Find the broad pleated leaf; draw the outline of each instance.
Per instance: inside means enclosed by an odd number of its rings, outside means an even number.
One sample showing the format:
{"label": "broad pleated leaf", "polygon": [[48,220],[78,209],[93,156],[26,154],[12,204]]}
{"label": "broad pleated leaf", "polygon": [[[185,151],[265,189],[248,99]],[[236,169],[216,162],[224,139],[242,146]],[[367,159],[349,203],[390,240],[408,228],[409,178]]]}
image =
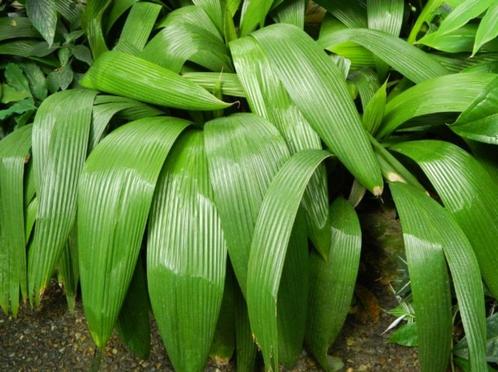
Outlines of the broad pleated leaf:
{"label": "broad pleated leaf", "polygon": [[69,311],[74,311],[79,279],[79,266],[77,244],[76,230],[73,228],[63,249],[59,258],[57,267],[59,284],[63,287]]}
{"label": "broad pleated leaf", "polygon": [[150,352],[151,335],[149,315],[149,301],[147,292],[146,277],[145,271],[143,265],[142,259],[139,257],[136,265],[135,270],[119,315],[117,323],[117,329],[120,336],[127,348],[142,359],[147,359]]}
{"label": "broad pleated leaf", "polygon": [[223,297],[215,332],[211,346],[209,356],[219,364],[223,365],[228,364],[234,353],[235,349],[235,325],[236,327],[235,321],[236,291],[239,291],[238,285],[232,269],[227,261],[227,266],[224,287]]}
{"label": "broad pleated leaf", "polygon": [[208,165],[205,153],[203,133],[199,131],[186,133],[176,145],[173,152],[164,165],[155,194],[149,225],[147,253],[147,270],[149,291],[152,307],[159,330],[171,361],[175,369],[181,371],[201,371],[206,363],[215,330],[223,295],[227,252],[221,224],[213,199],[213,193],[209,180]]}
{"label": "broad pleated leaf", "polygon": [[[245,38],[232,42],[230,45],[238,75],[246,92],[247,99],[252,111],[263,117],[267,118],[279,131],[284,138],[291,154],[307,149],[322,149],[321,139],[312,128],[299,109],[292,101],[278,77],[272,72],[270,62],[253,38]],[[324,166],[320,166],[319,171],[315,173],[305,193],[304,205],[309,217],[309,225],[312,230],[311,237],[318,250],[325,256],[327,252],[329,237],[323,235],[321,230],[325,229],[328,215],[328,197],[327,180]]]}
{"label": "broad pleated leaf", "polygon": [[82,18],[82,26],[86,33],[92,54],[95,59],[108,50],[104,37],[102,25],[102,19],[106,10],[112,2],[111,0],[88,0]]}
{"label": "broad pleated leaf", "polygon": [[394,36],[398,36],[400,32],[403,20],[404,6],[404,0],[367,0],[368,28],[385,32]]}
{"label": "broad pleated leaf", "polygon": [[257,347],[254,341],[249,321],[247,306],[242,294],[239,290],[236,297],[235,320],[236,342],[236,372],[254,372],[256,365]]}
{"label": "broad pleated leaf", "polygon": [[309,36],[294,26],[282,24],[276,24],[255,32],[253,36],[269,59],[274,71],[280,79],[288,92],[291,98],[320,137],[355,177],[376,196],[382,192],[382,181],[379,168],[355,107],[340,72],[336,66]]}
{"label": "broad pleated leaf", "polygon": [[241,11],[240,32],[241,36],[244,36],[250,33],[257,28],[258,25],[263,25],[266,17],[273,3],[273,0],[244,0]]}
{"label": "broad pleated leaf", "polygon": [[360,97],[362,106],[365,112],[366,107],[375,94],[379,89],[381,85],[375,72],[371,69],[363,69],[356,72],[353,72],[350,77],[357,89]]}
{"label": "broad pleated leaf", "polygon": [[31,144],[31,136],[32,126],[23,126],[0,141],[0,306],[5,314],[11,312],[16,316],[19,306],[19,299],[21,291],[25,299],[27,294],[26,251],[24,204],[23,184],[24,168]]}
{"label": "broad pleated leaf", "polygon": [[326,9],[339,20],[345,25],[350,28],[366,28],[368,23],[366,10],[364,6],[364,2],[357,0],[348,1],[336,0],[317,0],[316,2]]}
{"label": "broad pleated leaf", "polygon": [[145,117],[150,117],[160,115],[161,111],[155,108],[134,100],[123,97],[115,96],[103,96],[101,95],[96,97],[92,115],[92,124],[89,149],[93,149],[102,137],[109,123],[118,113],[123,112],[132,113],[130,120],[136,120]]}
{"label": "broad pleated leaf", "polygon": [[17,38],[34,38],[39,37],[39,34],[33,26],[29,18],[25,17],[15,16],[17,17],[0,17],[0,41]]}
{"label": "broad pleated leaf", "polygon": [[78,180],[86,157],[90,131],[92,108],[96,92],[87,90],[78,89],[57,93],[44,100],[37,112],[33,126],[32,140],[33,164],[35,175],[36,192],[39,204],[33,242],[29,252],[28,278],[30,299],[34,305],[38,305],[42,294],[47,285],[55,265],[63,249],[73,225],[76,214],[76,201]]}
{"label": "broad pleated leaf", "polygon": [[346,42],[354,42],[371,51],[374,55],[405,76],[412,81],[416,83],[443,75],[449,73],[442,65],[429,54],[424,52],[418,48],[413,46],[401,39],[377,30],[361,29],[349,29],[337,30],[332,27],[333,23],[325,21],[322,26],[318,43],[324,48],[330,48],[335,45],[339,45]]}
{"label": "broad pleated leaf", "polygon": [[489,83],[486,90],[483,91],[459,117],[455,123],[449,126],[453,131],[459,135],[466,138],[477,141],[491,144],[498,145],[498,77]]}
{"label": "broad pleated leaf", "polygon": [[465,0],[460,3],[456,8],[452,10],[448,16],[443,20],[437,32],[442,35],[446,34],[459,28],[464,25],[472,19],[477,17],[485,11],[491,4],[493,0]]}
{"label": "broad pleated leaf", "polygon": [[[193,0],[192,2],[197,6],[203,9],[217,28],[222,32],[224,25],[224,17],[229,14],[232,16],[230,7],[238,0],[232,1],[234,0],[223,2],[219,0]],[[236,11],[238,7],[237,3],[235,10]],[[237,1],[240,2],[240,0]]]}
{"label": "broad pleated leaf", "polygon": [[[390,187],[400,218],[403,232],[403,236],[415,312],[418,341],[418,353],[422,371],[442,371],[446,369],[449,361],[451,342],[452,326],[451,301],[449,279],[440,237],[437,229],[441,221],[434,225],[430,219],[434,208],[440,209],[428,200],[430,210],[420,208],[419,199],[425,202],[426,195],[420,195],[409,186],[399,183],[392,183]],[[448,229],[445,224],[441,229]]]}
{"label": "broad pleated leaf", "polygon": [[[443,76],[420,83],[404,91],[392,99],[386,106],[384,119],[378,133],[378,137],[383,137],[391,133],[406,121],[419,116],[442,112],[461,112],[465,110],[469,107],[476,97],[483,93],[490,82],[496,78],[496,74],[484,73],[462,73]],[[430,101],[427,97],[431,97]]]}
{"label": "broad pleated leaf", "polygon": [[207,14],[200,6],[189,6],[180,8],[170,13],[159,26],[163,28],[148,44],[141,55],[143,58],[176,72],[180,71],[186,61],[190,60],[212,71],[233,71],[228,51],[222,36]]}
{"label": "broad pleated leaf", "polygon": [[386,96],[387,80],[375,93],[368,102],[369,103],[365,106],[362,120],[364,128],[371,134],[375,134],[379,127],[382,122],[383,117],[386,103]]}
{"label": "broad pleated leaf", "polygon": [[129,8],[139,0],[114,0],[109,5],[109,9],[106,15],[105,31],[107,34],[118,19],[119,19],[121,15],[125,13]]}
{"label": "broad pleated leaf", "polygon": [[246,97],[237,74],[231,73],[203,72],[187,72],[181,75],[188,80],[193,82],[210,91],[214,91],[215,88],[220,90],[223,95],[226,95],[238,97]]}
{"label": "broad pleated leaf", "polygon": [[485,15],[481,20],[477,31],[474,45],[472,55],[475,55],[483,45],[490,41],[498,36],[498,4],[490,6]]}
{"label": "broad pleated leaf", "polygon": [[284,263],[295,220],[307,183],[320,163],[331,155],[327,152],[319,150],[304,150],[292,156],[279,171],[271,183],[263,201],[256,225],[249,260],[247,287],[247,302],[251,326],[257,342],[262,351],[267,368],[278,370],[278,354],[279,346],[277,320],[277,300]]}
{"label": "broad pleated leaf", "polygon": [[304,28],[305,19],[306,1],[304,0],[287,0],[282,3],[277,9],[275,18],[278,22],[283,23],[291,24],[302,29]]}
{"label": "broad pleated leaf", "polygon": [[[440,253],[445,256],[451,273],[464,329],[469,343],[469,352],[472,371],[487,371],[485,356],[485,348],[486,332],[484,294],[478,263],[468,239],[448,211],[421,191],[408,185],[396,183],[390,185],[400,217],[413,292],[422,370],[439,371],[444,370],[448,362],[449,349],[451,342],[451,315],[449,305],[449,296],[445,265]],[[414,263],[423,266],[423,272],[414,273],[412,268]]]}
{"label": "broad pleated leaf", "polygon": [[164,161],[175,140],[189,123],[183,120],[169,117],[155,117],[141,119],[120,127],[102,140],[91,153],[82,172],[78,193],[78,245],[80,256],[80,267],[81,285],[85,314],[92,337],[99,348],[104,347],[113,329],[135,268],[157,179]]}
{"label": "broad pleated leaf", "polygon": [[329,369],[329,364],[327,360],[327,351],[338,335],[350,309],[358,271],[361,249],[361,231],[359,221],[354,209],[345,199],[339,198],[331,205],[331,243],[327,261],[312,252],[310,259],[310,294],[308,303],[309,309],[306,338],[306,344],[314,356],[324,369]]}
{"label": "broad pleated leaf", "polygon": [[442,141],[425,140],[397,144],[393,149],[413,159],[422,168],[441,198],[445,206],[452,214],[455,219],[467,236],[473,248],[479,263],[486,284],[495,297],[498,297],[498,249],[496,245],[496,238],[498,234],[498,212],[496,205],[498,198],[498,191],[495,184],[486,172],[474,158],[466,152],[455,145]]}
{"label": "broad pleated leaf", "polygon": [[289,153],[283,139],[272,125],[261,117],[251,114],[237,114],[230,116],[212,120],[205,125],[205,135],[206,151],[209,164],[210,179],[214,192],[214,199],[221,218],[229,255],[242,292],[246,294],[247,271],[251,244],[254,228],[262,200],[271,181],[279,168],[289,158]]}
{"label": "broad pleated leaf", "polygon": [[91,68],[81,80],[80,84],[85,87],[123,96],[144,102],[188,110],[213,110],[225,108],[230,105],[218,99],[196,84],[167,69],[145,60],[132,55],[115,51],[105,53],[95,61]]}
{"label": "broad pleated leaf", "polygon": [[57,23],[57,14],[54,0],[26,0],[26,11],[29,18],[34,27],[37,29],[50,46],[53,44]]}
{"label": "broad pleated leaf", "polygon": [[302,351],[306,329],[307,311],[308,305],[307,301],[309,288],[309,258],[306,228],[305,214],[300,211],[297,215],[288,244],[280,281],[278,289],[277,310],[276,314],[278,331],[278,361],[285,367],[289,369],[293,368]]}
{"label": "broad pleated leaf", "polygon": [[138,54],[144,47],[147,42],[162,6],[156,4],[144,2],[134,4],[123,27],[118,43],[114,49],[133,54]]}

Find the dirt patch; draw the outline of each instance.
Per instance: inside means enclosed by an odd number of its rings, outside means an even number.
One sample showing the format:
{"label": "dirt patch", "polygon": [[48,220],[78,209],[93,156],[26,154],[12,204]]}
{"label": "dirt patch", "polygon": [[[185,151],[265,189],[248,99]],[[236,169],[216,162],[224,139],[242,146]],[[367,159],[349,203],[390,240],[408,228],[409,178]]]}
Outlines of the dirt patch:
{"label": "dirt patch", "polygon": [[[57,370],[86,371],[90,368],[94,355],[94,346],[88,331],[81,306],[78,302],[74,313],[68,313],[64,295],[54,284],[45,297],[41,310],[35,312],[24,307],[16,319],[9,318],[0,313],[0,371],[24,370]],[[415,350],[389,344],[386,336],[381,334],[394,318],[380,310],[384,308],[392,308],[394,298],[380,288],[371,292],[378,301],[379,313],[377,321],[368,316],[354,314],[349,316],[347,323],[341,336],[331,350],[331,354],[341,358],[345,365],[345,370],[354,371],[414,371],[418,370]],[[153,323],[152,345],[150,358],[144,361],[134,356],[124,347],[115,335],[107,346],[102,362],[102,369],[107,371],[140,370],[147,371],[172,370],[156,328]],[[319,370],[314,361],[303,353],[294,371],[308,371]],[[218,366],[210,364],[208,370],[232,370],[232,366]]]}

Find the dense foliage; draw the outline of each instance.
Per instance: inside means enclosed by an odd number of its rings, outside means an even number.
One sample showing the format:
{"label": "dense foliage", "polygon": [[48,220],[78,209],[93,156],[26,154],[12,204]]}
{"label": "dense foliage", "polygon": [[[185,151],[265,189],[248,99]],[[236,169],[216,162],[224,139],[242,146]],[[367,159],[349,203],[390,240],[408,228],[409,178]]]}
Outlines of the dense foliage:
{"label": "dense foliage", "polygon": [[[267,370],[293,365],[304,347],[324,369],[331,369],[327,353],[339,333],[351,305],[360,261],[363,235],[355,208],[366,202],[394,202],[401,223],[410,283],[404,302],[413,305],[421,370],[445,371],[454,352],[459,365],[472,371],[487,371],[487,362],[497,362],[486,337],[497,337],[496,327],[486,331],[487,302],[498,298],[498,156],[498,3],[493,0],[439,0],[419,1],[385,0],[319,0],[316,4],[302,0],[188,0],[172,1],[102,0],[24,0],[0,5],[1,104],[0,113],[0,306],[4,312],[16,315],[23,300],[37,308],[49,282],[56,273],[72,308],[79,288],[90,333],[98,349],[104,347],[115,328],[133,351],[146,358],[149,346],[149,303],[172,365],[179,371],[202,371],[209,355],[235,360],[237,370],[254,370],[259,350]],[[455,341],[451,333],[456,319],[464,325],[465,337]]]}

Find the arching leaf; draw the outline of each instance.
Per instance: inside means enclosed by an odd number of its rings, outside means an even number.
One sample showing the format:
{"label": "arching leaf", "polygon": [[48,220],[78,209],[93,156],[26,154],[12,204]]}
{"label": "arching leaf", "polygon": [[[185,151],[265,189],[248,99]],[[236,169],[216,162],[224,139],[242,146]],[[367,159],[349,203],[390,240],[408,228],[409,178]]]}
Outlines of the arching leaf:
{"label": "arching leaf", "polygon": [[147,270],[149,290],[152,307],[162,339],[168,351],[168,355],[175,369],[182,371],[201,371],[206,363],[215,331],[223,295],[226,264],[226,246],[221,224],[213,198],[213,193],[209,180],[208,165],[205,153],[203,133],[199,131],[186,133],[176,145],[171,155],[166,161],[157,186],[150,218],[147,251]]}
{"label": "arching leaf", "polygon": [[116,51],[105,53],[95,61],[91,68],[80,81],[81,86],[91,89],[97,89],[107,93],[116,94],[144,102],[188,110],[213,110],[225,108],[230,105],[218,99],[204,89],[173,72],[136,56]]}
{"label": "arching leaf", "polygon": [[283,24],[276,24],[259,30],[252,35],[256,40],[270,61],[273,70],[282,82],[292,100],[300,110],[316,132],[339,159],[358,180],[375,195],[379,195],[382,191],[382,180],[379,167],[377,163],[365,132],[362,127],[360,119],[340,72],[336,66],[309,36],[294,26]]}
{"label": "arching leaf", "polygon": [[78,244],[80,256],[80,270],[82,294],[85,314],[93,340],[100,349],[104,347],[113,329],[133,274],[143,236],[156,182],[165,159],[177,137],[189,124],[184,120],[168,117],[154,117],[141,119],[120,127],[102,140],[91,153],[82,172],[78,193]]}
{"label": "arching leaf", "polygon": [[263,201],[256,225],[249,260],[247,287],[247,302],[251,326],[257,342],[262,351],[267,368],[278,370],[278,354],[279,346],[277,320],[277,300],[284,263],[295,220],[307,183],[318,166],[323,160],[331,155],[325,151],[317,150],[305,150],[292,156],[279,171],[271,183]]}
{"label": "arching leaf", "polygon": [[441,198],[445,206],[451,213],[469,240],[478,260],[483,276],[488,287],[495,297],[498,297],[498,249],[496,245],[496,238],[498,234],[498,211],[495,204],[498,199],[498,192],[496,186],[488,174],[473,157],[455,145],[443,141],[427,140],[406,142],[395,145],[393,149],[413,159],[422,168]]}
{"label": "arching leaf", "polygon": [[78,180],[86,157],[90,130],[92,109],[96,91],[77,89],[57,93],[44,100],[37,112],[33,126],[32,140],[33,164],[35,175],[36,192],[39,203],[32,246],[29,251],[28,278],[30,299],[34,305],[38,305],[42,294],[45,290],[55,265],[63,249],[70,232],[73,226],[76,215],[76,201]]}
{"label": "arching leaf", "polygon": [[[411,186],[399,183],[389,185],[400,216],[412,287],[417,323],[417,331],[420,348],[422,370],[440,371],[446,369],[451,342],[451,319],[448,284],[444,262],[440,256],[443,252],[450,270],[466,336],[469,342],[469,353],[472,371],[487,371],[485,355],[486,328],[484,294],[477,260],[467,238],[450,213],[421,191]],[[424,266],[417,268],[418,274],[413,273],[413,264]]]}

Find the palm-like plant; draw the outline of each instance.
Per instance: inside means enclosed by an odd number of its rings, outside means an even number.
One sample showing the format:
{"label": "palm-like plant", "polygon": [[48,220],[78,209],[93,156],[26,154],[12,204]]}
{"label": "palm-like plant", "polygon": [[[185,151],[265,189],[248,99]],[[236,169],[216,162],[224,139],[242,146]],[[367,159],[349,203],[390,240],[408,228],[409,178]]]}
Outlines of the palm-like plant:
{"label": "palm-like plant", "polygon": [[[4,311],[18,312],[19,292],[36,307],[55,269],[73,298],[79,277],[84,309],[91,334],[98,348],[103,348],[116,326],[139,354],[147,354],[148,296],[172,365],[179,371],[202,370],[210,351],[230,358],[235,348],[238,370],[253,370],[258,346],[268,370],[293,365],[304,345],[327,370],[327,351],[341,329],[352,299],[361,252],[361,230],[355,210],[367,191],[375,197],[393,198],[401,220],[416,317],[422,371],[443,371],[448,364],[452,340],[452,287],[455,292],[468,344],[471,370],[486,371],[484,283],[491,296],[498,297],[498,212],[497,167],[493,152],[497,143],[497,86],[495,40],[498,32],[497,5],[490,1],[467,1],[444,8],[439,1],[429,1],[415,17],[403,1],[318,1],[327,10],[316,41],[303,30],[308,21],[305,0],[198,1],[175,9],[150,2],[88,0],[81,20],[95,61],[79,83],[81,87],[56,93],[43,100],[32,125],[22,125],[0,142],[0,234],[1,240],[0,303]],[[60,10],[49,1],[26,1],[31,23],[51,46],[59,13],[72,9],[69,0]],[[18,34],[15,43],[31,43],[35,32]],[[235,321],[219,316],[234,311]],[[147,261],[144,278],[141,256]],[[20,56],[43,58],[29,52]]]}

